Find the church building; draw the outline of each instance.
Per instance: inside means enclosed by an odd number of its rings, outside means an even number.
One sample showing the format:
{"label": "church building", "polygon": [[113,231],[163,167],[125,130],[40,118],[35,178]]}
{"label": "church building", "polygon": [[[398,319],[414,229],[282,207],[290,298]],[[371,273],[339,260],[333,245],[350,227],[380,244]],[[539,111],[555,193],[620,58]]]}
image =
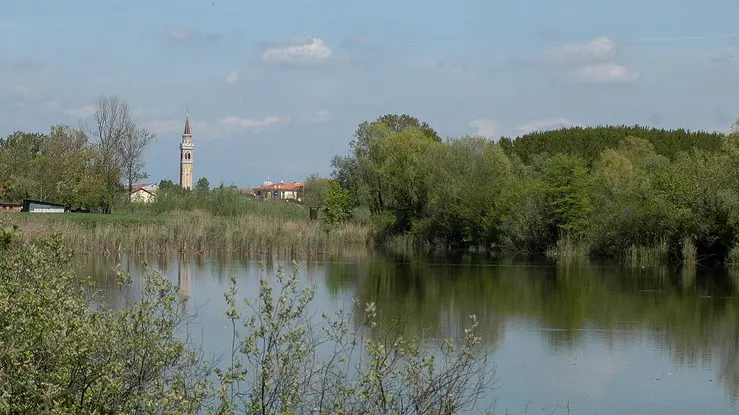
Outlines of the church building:
{"label": "church building", "polygon": [[184,131],[182,135],[180,146],[180,186],[184,189],[193,189],[193,150],[194,148],[189,120],[189,112],[186,116]]}

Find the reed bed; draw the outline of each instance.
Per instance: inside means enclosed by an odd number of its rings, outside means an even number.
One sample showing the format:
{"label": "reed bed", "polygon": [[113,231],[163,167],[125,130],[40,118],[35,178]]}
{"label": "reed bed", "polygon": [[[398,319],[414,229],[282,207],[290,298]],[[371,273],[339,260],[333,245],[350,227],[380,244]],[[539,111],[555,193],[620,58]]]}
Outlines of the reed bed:
{"label": "reed bed", "polygon": [[581,263],[589,261],[590,257],[590,247],[582,240],[566,235],[557,240],[556,245],[550,248],[546,252],[546,256],[550,259],[567,263]]}
{"label": "reed bed", "polygon": [[666,239],[661,239],[651,246],[643,245],[631,245],[624,254],[624,261],[628,266],[635,267],[648,267],[655,266],[667,263],[669,259],[669,245]]}
{"label": "reed bed", "polygon": [[345,249],[354,249],[371,245],[373,241],[373,233],[370,228],[350,223],[329,226],[318,222],[291,220],[285,221],[257,214],[223,217],[197,211],[151,215],[96,215],[60,214],[56,215],[24,214],[14,215],[11,221],[19,226],[23,237],[32,238],[55,233],[61,234],[62,240],[81,253],[102,254],[111,254],[124,252],[142,254],[169,254],[176,253],[194,255],[224,253],[256,255],[313,255],[339,252]]}

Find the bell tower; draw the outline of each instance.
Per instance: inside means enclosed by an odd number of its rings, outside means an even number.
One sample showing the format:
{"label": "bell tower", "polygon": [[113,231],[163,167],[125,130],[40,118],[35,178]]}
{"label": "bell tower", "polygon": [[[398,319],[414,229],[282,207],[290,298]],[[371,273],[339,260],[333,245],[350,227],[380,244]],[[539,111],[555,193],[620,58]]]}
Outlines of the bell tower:
{"label": "bell tower", "polygon": [[193,152],[194,146],[192,142],[192,137],[189,119],[189,110],[187,111],[184,132],[182,135],[180,146],[180,186],[184,189],[192,189],[193,185]]}

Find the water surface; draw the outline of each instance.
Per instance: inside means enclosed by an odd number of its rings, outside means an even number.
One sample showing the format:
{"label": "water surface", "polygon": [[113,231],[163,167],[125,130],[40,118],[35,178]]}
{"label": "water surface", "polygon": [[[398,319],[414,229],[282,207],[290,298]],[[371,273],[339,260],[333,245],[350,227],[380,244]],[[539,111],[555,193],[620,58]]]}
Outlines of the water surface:
{"label": "water surface", "polygon": [[[403,315],[409,331],[430,329],[435,337],[460,336],[471,313],[478,315],[482,333],[496,367],[497,388],[489,396],[498,413],[611,414],[738,414],[739,406],[739,271],[680,268],[639,269],[601,266],[560,267],[547,264],[523,264],[468,257],[451,260],[402,260],[374,253],[349,260],[298,261],[302,281],[316,286],[315,308],[328,311],[349,307],[354,297],[378,304],[380,327]],[[206,351],[227,351],[232,337],[223,314],[225,307],[223,293],[228,290],[231,275],[238,277],[242,296],[255,297],[260,272],[274,273],[278,266],[290,267],[290,261],[269,259],[183,258],[153,258],[149,264],[165,273],[192,297],[187,306],[198,313],[198,325]],[[108,302],[121,306],[137,285],[124,292],[117,290],[111,269],[115,261],[90,258],[85,268],[102,286]],[[135,272],[140,268],[141,260],[125,258],[121,262]]]}

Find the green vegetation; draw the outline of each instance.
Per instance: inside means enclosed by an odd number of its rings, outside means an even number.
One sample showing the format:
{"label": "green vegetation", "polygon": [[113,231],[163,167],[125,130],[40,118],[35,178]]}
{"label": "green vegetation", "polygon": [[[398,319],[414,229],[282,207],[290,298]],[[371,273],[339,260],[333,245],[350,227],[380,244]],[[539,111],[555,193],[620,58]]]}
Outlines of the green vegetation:
{"label": "green vegetation", "polygon": [[[170,181],[162,181],[155,203],[134,205],[124,196],[133,179],[144,177],[143,164],[121,162],[137,156],[154,136],[132,124],[124,102],[104,97],[97,102],[93,125],[87,132],[56,125],[49,134],[15,133],[0,141],[0,183],[6,199],[33,197],[106,211],[127,212],[134,216],[122,220],[90,219],[57,222],[37,220],[52,227],[73,223],[90,232],[88,236],[74,228],[64,236],[85,247],[96,243],[102,250],[145,249],[201,252],[209,244],[238,252],[324,252],[335,246],[378,243],[403,249],[499,251],[548,256],[566,261],[607,258],[640,265],[665,262],[704,263],[708,261],[737,262],[739,247],[739,144],[738,135],[622,126],[566,129],[528,134],[514,140],[503,137],[498,143],[478,136],[443,140],[428,124],[408,115],[387,114],[358,126],[347,155],[333,158],[333,181],[312,175],[307,179],[303,203],[260,203],[230,187],[215,187],[205,178],[200,178],[192,191],[184,191]],[[307,205],[322,207],[319,223],[308,223]],[[123,121],[108,126],[105,114],[119,114]]]}
{"label": "green vegetation", "polygon": [[[0,413],[48,413],[71,414],[114,413],[194,413],[208,389],[206,369],[195,350],[181,336],[189,318],[179,312],[176,288],[158,275],[147,276],[141,299],[130,307],[115,311],[92,306],[99,303],[90,294],[91,282],[70,272],[70,254],[56,237],[24,243],[14,243],[0,253],[0,340]],[[121,283],[127,277],[121,272]]]}
{"label": "green vegetation", "polygon": [[371,123],[360,123],[346,156],[337,156],[332,161],[335,179],[347,190],[355,206],[369,210],[381,241],[395,245],[408,244],[433,249],[497,250],[517,253],[544,254],[567,260],[592,257],[626,260],[631,263],[678,261],[689,263],[724,260],[739,242],[739,141],[736,134],[657,130],[639,127],[572,128],[526,135],[515,140],[501,139],[499,143],[479,137],[463,137],[442,142],[414,117],[387,115]]}
{"label": "green vegetation", "polygon": [[232,187],[221,186],[211,190],[202,185],[194,190],[184,190],[170,183],[162,182],[154,202],[125,205],[124,213],[104,214],[66,213],[62,215],[3,214],[11,223],[23,228],[29,237],[47,236],[58,233],[63,241],[81,252],[100,254],[115,254],[123,252],[139,253],[236,254],[314,255],[364,249],[372,245],[374,235],[370,227],[352,222],[347,222],[328,227],[323,223],[310,221],[307,207],[300,204],[275,201],[261,201],[242,194]]}
{"label": "green vegetation", "polygon": [[681,152],[690,151],[694,148],[711,152],[721,151],[724,135],[720,133],[698,131],[692,132],[684,129],[668,130],[638,126],[601,126],[597,127],[577,127],[532,133],[513,139],[502,137],[499,142],[509,155],[515,154],[527,163],[531,163],[536,155],[565,153],[585,159],[590,165],[597,160],[606,149],[618,147],[625,137],[640,137],[650,142],[656,153],[672,159]]}
{"label": "green vegetation", "polygon": [[[243,309],[235,279],[226,297],[226,318],[232,323],[233,347],[225,363],[206,359],[187,335],[192,316],[184,312],[184,300],[175,285],[157,273],[145,272],[140,298],[122,309],[110,309],[97,299],[92,283],[70,272],[70,253],[56,236],[33,241],[12,240],[0,252],[0,353],[0,413],[108,414],[119,413],[156,414],[242,414],[343,413],[347,414],[426,413],[452,414],[470,408],[483,393],[488,392],[492,374],[478,335],[475,316],[459,344],[451,339],[441,343],[438,350],[432,349],[423,336],[372,335],[377,312],[374,303],[357,303],[354,311],[324,314],[323,323],[311,321],[308,306],[313,298],[313,289],[298,287],[297,272],[288,276],[278,269],[276,280],[260,276],[259,294]],[[128,286],[133,276],[118,270],[119,286]],[[329,345],[326,358],[319,357],[315,352],[323,344]]]}
{"label": "green vegetation", "polygon": [[174,253],[197,254],[237,254],[241,255],[264,254],[305,256],[341,252],[354,249],[365,249],[372,240],[370,228],[348,223],[328,229],[317,222],[311,222],[306,219],[281,221],[274,217],[257,214],[244,214],[234,217],[217,216],[203,211],[188,211],[174,211],[158,215],[147,214],[97,215],[69,213],[62,215],[47,215],[13,214],[12,221],[25,230],[25,237],[36,237],[60,233],[63,242],[84,253],[97,254],[117,254],[126,252],[144,254],[169,254]]}
{"label": "green vegetation", "polygon": [[129,193],[134,182],[147,176],[143,171],[143,154],[146,146],[157,137],[150,131],[137,127],[126,103],[114,96],[101,96],[96,102],[92,114],[81,130],[61,125],[52,126],[49,134],[16,132],[0,140],[0,187],[3,199],[14,201],[26,198],[32,198],[108,212],[115,206],[129,200],[121,196],[127,187]]}

